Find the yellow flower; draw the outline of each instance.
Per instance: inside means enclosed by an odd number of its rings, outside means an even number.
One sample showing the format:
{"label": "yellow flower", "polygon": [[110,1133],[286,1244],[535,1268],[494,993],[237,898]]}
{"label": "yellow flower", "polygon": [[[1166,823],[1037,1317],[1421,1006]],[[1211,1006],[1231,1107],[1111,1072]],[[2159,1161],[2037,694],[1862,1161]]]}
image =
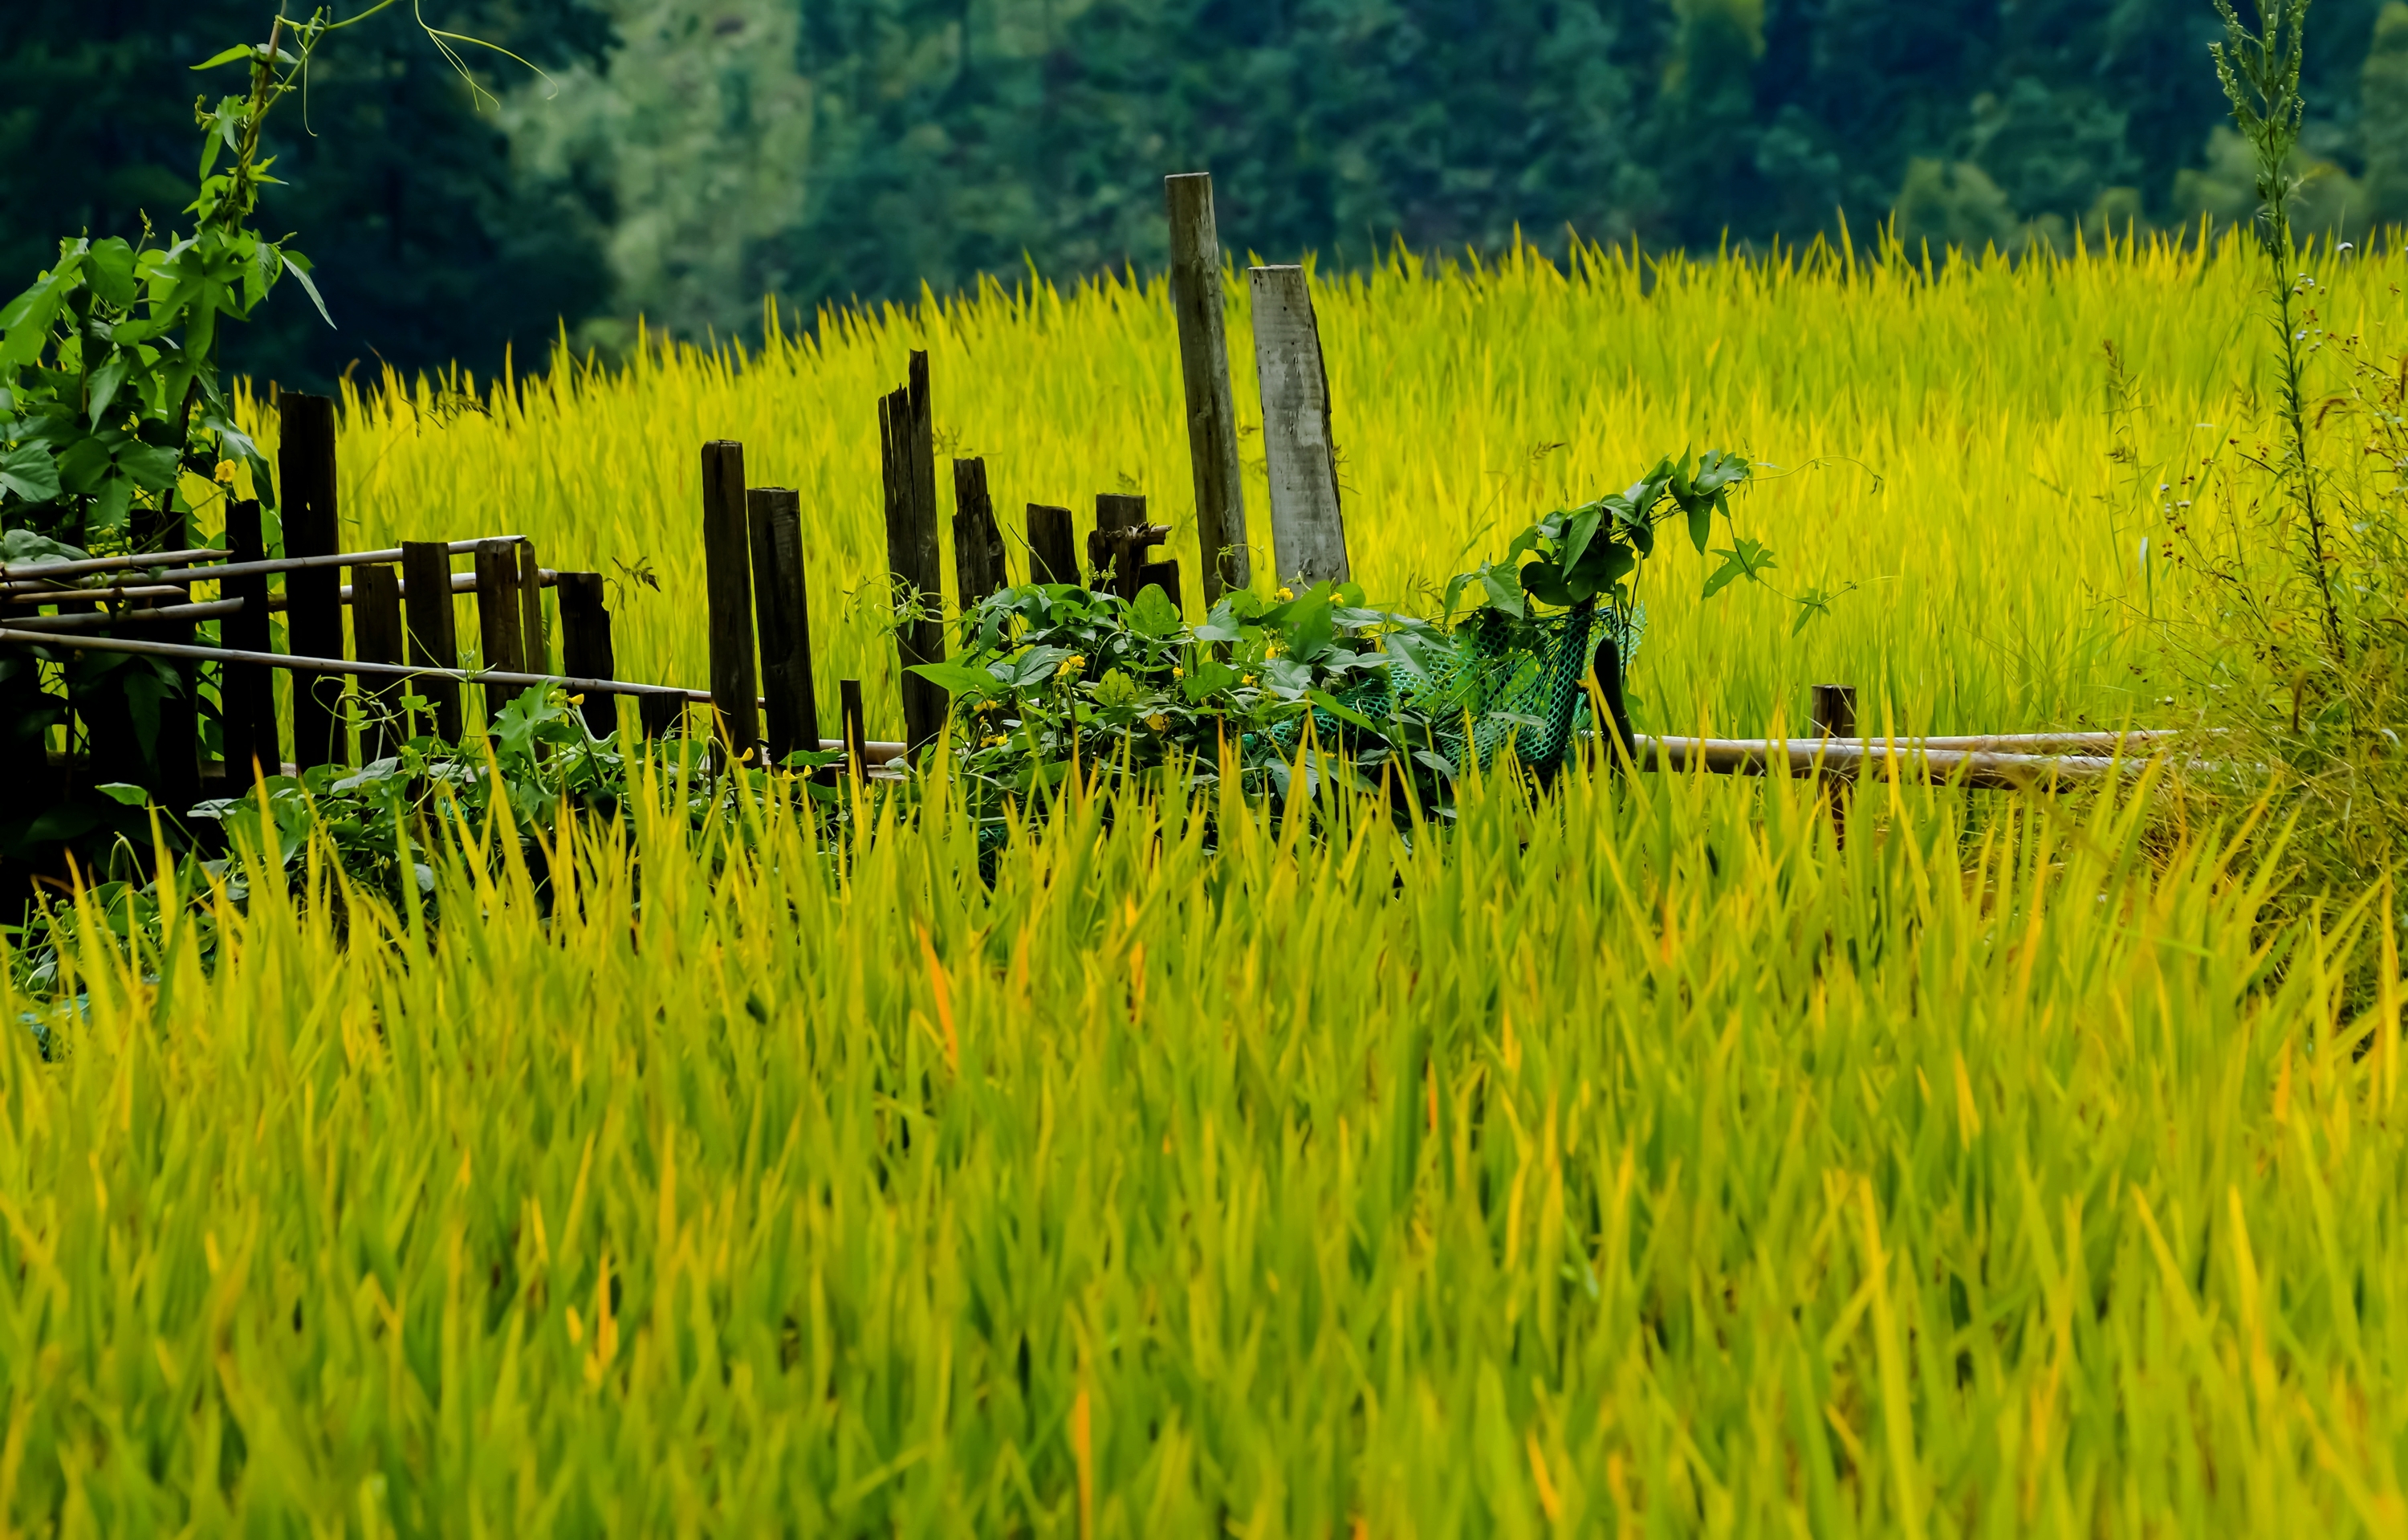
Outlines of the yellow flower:
{"label": "yellow flower", "polygon": [[989,747],[1004,745],[1008,741],[1007,735],[997,734],[989,737],[984,740],[984,745]]}
{"label": "yellow flower", "polygon": [[1146,722],[1151,730],[1159,733],[1167,731],[1168,721],[1167,714],[1158,712],[1148,716]]}
{"label": "yellow flower", "polygon": [[221,459],[214,469],[214,478],[217,482],[231,487],[235,482],[236,468],[236,463],[230,459]]}
{"label": "yellow flower", "polygon": [[1250,673],[1240,675],[1240,684],[1251,685],[1255,683],[1255,676]]}
{"label": "yellow flower", "polygon": [[1073,655],[1064,660],[1057,669],[1057,677],[1065,677],[1077,672],[1082,669],[1086,661],[1082,655]]}
{"label": "yellow flower", "polygon": [[1173,679],[1182,679],[1185,677],[1183,668],[1176,666],[1174,666],[1171,671]]}
{"label": "yellow flower", "polygon": [[1280,586],[1275,593],[1276,598],[1284,601],[1293,599],[1294,596],[1292,589],[1287,586]]}
{"label": "yellow flower", "polygon": [[1279,642],[1271,641],[1267,643],[1265,655],[1267,659],[1279,655],[1280,650]]}

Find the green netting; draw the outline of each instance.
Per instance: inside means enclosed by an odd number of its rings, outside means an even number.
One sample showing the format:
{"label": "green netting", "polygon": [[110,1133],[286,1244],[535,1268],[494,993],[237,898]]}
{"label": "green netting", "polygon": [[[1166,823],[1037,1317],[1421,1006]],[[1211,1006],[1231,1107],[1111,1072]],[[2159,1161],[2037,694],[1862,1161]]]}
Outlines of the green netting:
{"label": "green netting", "polygon": [[[1638,641],[1643,620],[1584,604],[1562,613],[1516,624],[1492,611],[1483,611],[1437,642],[1403,645],[1392,638],[1389,667],[1335,696],[1348,708],[1379,721],[1409,712],[1433,723],[1436,750],[1456,764],[1489,764],[1498,750],[1510,747],[1516,760],[1542,773],[1553,772],[1589,717],[1587,681],[1595,647],[1604,640],[1616,643],[1612,668],[1600,683],[1618,715],[1621,673]],[[1323,742],[1336,741],[1344,726],[1329,712],[1312,713]],[[1283,748],[1293,750],[1301,722],[1283,724],[1276,735]]]}

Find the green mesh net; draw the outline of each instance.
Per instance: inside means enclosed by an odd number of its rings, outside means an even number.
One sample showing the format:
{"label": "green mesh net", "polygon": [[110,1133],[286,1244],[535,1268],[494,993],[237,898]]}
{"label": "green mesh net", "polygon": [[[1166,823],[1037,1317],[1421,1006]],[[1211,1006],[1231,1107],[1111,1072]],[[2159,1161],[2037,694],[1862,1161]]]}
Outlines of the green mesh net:
{"label": "green mesh net", "polygon": [[[1493,611],[1482,611],[1437,641],[1388,646],[1390,665],[1334,696],[1348,708],[1378,722],[1410,714],[1433,724],[1434,748],[1455,764],[1490,764],[1500,749],[1542,775],[1552,774],[1590,719],[1588,679],[1594,658],[1600,690],[1621,733],[1628,731],[1622,706],[1621,676],[1643,632],[1644,614],[1587,605],[1517,624]],[[1345,725],[1326,711],[1312,712],[1316,732],[1324,742],[1340,741]],[[1275,737],[1290,752],[1303,728],[1300,719],[1280,725]]]}

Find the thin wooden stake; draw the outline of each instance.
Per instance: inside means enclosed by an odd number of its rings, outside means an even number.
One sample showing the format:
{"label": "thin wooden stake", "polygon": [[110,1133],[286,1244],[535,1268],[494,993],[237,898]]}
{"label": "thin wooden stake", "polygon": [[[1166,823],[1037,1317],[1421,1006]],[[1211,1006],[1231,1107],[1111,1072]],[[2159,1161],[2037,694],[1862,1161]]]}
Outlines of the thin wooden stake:
{"label": "thin wooden stake", "polygon": [[[1819,738],[1846,741],[1857,739],[1856,693],[1853,686],[1828,684],[1813,686],[1812,722],[1814,732]],[[1835,769],[1827,769],[1823,773],[1821,795],[1832,819],[1836,845],[1844,845],[1853,776]]]}
{"label": "thin wooden stake", "polygon": [[522,655],[527,671],[539,673],[549,671],[550,647],[544,614],[541,570],[533,540],[522,540],[519,550],[519,590],[522,608],[523,639]]}
{"label": "thin wooden stake", "polygon": [[[458,668],[458,653],[449,545],[443,542],[405,542],[400,551],[410,663],[443,669]],[[433,732],[446,743],[459,744],[462,734],[461,699],[458,683],[442,677],[417,680],[413,692],[428,701],[434,712]]]}
{"label": "thin wooden stake", "polygon": [[760,488],[748,493],[752,564],[758,625],[769,761],[775,765],[797,750],[818,751],[819,740],[798,492],[781,488]]}
{"label": "thin wooden stake", "polygon": [[842,739],[848,770],[855,776],[867,776],[867,770],[866,723],[861,682],[853,678],[839,681]]}
{"label": "thin wooden stake", "polygon": [[[605,580],[599,572],[561,572],[555,583],[561,626],[563,658],[562,672],[567,675],[609,680],[617,676]],[[605,738],[618,729],[616,697],[588,693],[580,710],[590,733]]]}
{"label": "thin wooden stake", "polygon": [[1251,578],[1236,418],[1225,336],[1222,251],[1217,233],[1210,174],[1189,173],[1165,178],[1170,251],[1169,293],[1178,326],[1199,540],[1203,560],[1202,597],[1207,610],[1228,589],[1247,587]]}
{"label": "thin wooden stake", "polygon": [[[329,556],[339,550],[337,485],[335,402],[323,396],[284,392],[280,398],[279,496],[285,553],[290,557]],[[345,657],[339,569],[330,566],[288,572],[285,583],[290,646],[296,655]],[[293,752],[297,770],[344,761],[339,708],[345,683],[339,675],[294,679]]]}
{"label": "thin wooden stake", "polygon": [[1300,266],[1251,267],[1257,370],[1262,402],[1274,555],[1279,580],[1299,588],[1323,581],[1347,581],[1351,572],[1337,482],[1327,378],[1307,278]]}
{"label": "thin wooden stake", "polygon": [[755,750],[760,741],[743,452],[740,443],[714,439],[702,447],[703,527],[708,594],[711,695],[731,759]]}

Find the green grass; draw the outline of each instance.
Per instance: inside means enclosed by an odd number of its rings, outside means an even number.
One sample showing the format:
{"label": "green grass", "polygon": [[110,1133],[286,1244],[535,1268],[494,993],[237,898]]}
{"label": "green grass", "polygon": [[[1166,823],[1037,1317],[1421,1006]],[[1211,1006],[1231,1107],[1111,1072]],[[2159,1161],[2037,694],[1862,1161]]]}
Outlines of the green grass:
{"label": "green grass", "polygon": [[1491,784],[1442,842],[1338,804],[1323,842],[1227,806],[1217,856],[1164,805],[1065,806],[982,885],[965,828],[937,815],[832,862],[774,813],[713,869],[670,828],[575,848],[548,917],[516,866],[496,885],[448,871],[439,928],[357,909],[347,940],[319,908],[217,906],[222,960],[204,977],[187,928],[134,963],[86,956],[87,1016],[50,1009],[72,1051],[46,1066],[18,1031],[0,1053],[0,1516],[62,1532],[1171,1533],[2397,1533],[2408,1301],[2395,990],[2350,1019],[2333,982],[2366,937],[2365,905],[2259,937],[2264,875],[2223,869],[2214,833],[2179,840],[2133,809],[2003,802],[1976,828],[1961,794],[1867,787],[1841,852],[1801,786],[1653,777],[1618,786],[1576,770],[1550,799]]}

